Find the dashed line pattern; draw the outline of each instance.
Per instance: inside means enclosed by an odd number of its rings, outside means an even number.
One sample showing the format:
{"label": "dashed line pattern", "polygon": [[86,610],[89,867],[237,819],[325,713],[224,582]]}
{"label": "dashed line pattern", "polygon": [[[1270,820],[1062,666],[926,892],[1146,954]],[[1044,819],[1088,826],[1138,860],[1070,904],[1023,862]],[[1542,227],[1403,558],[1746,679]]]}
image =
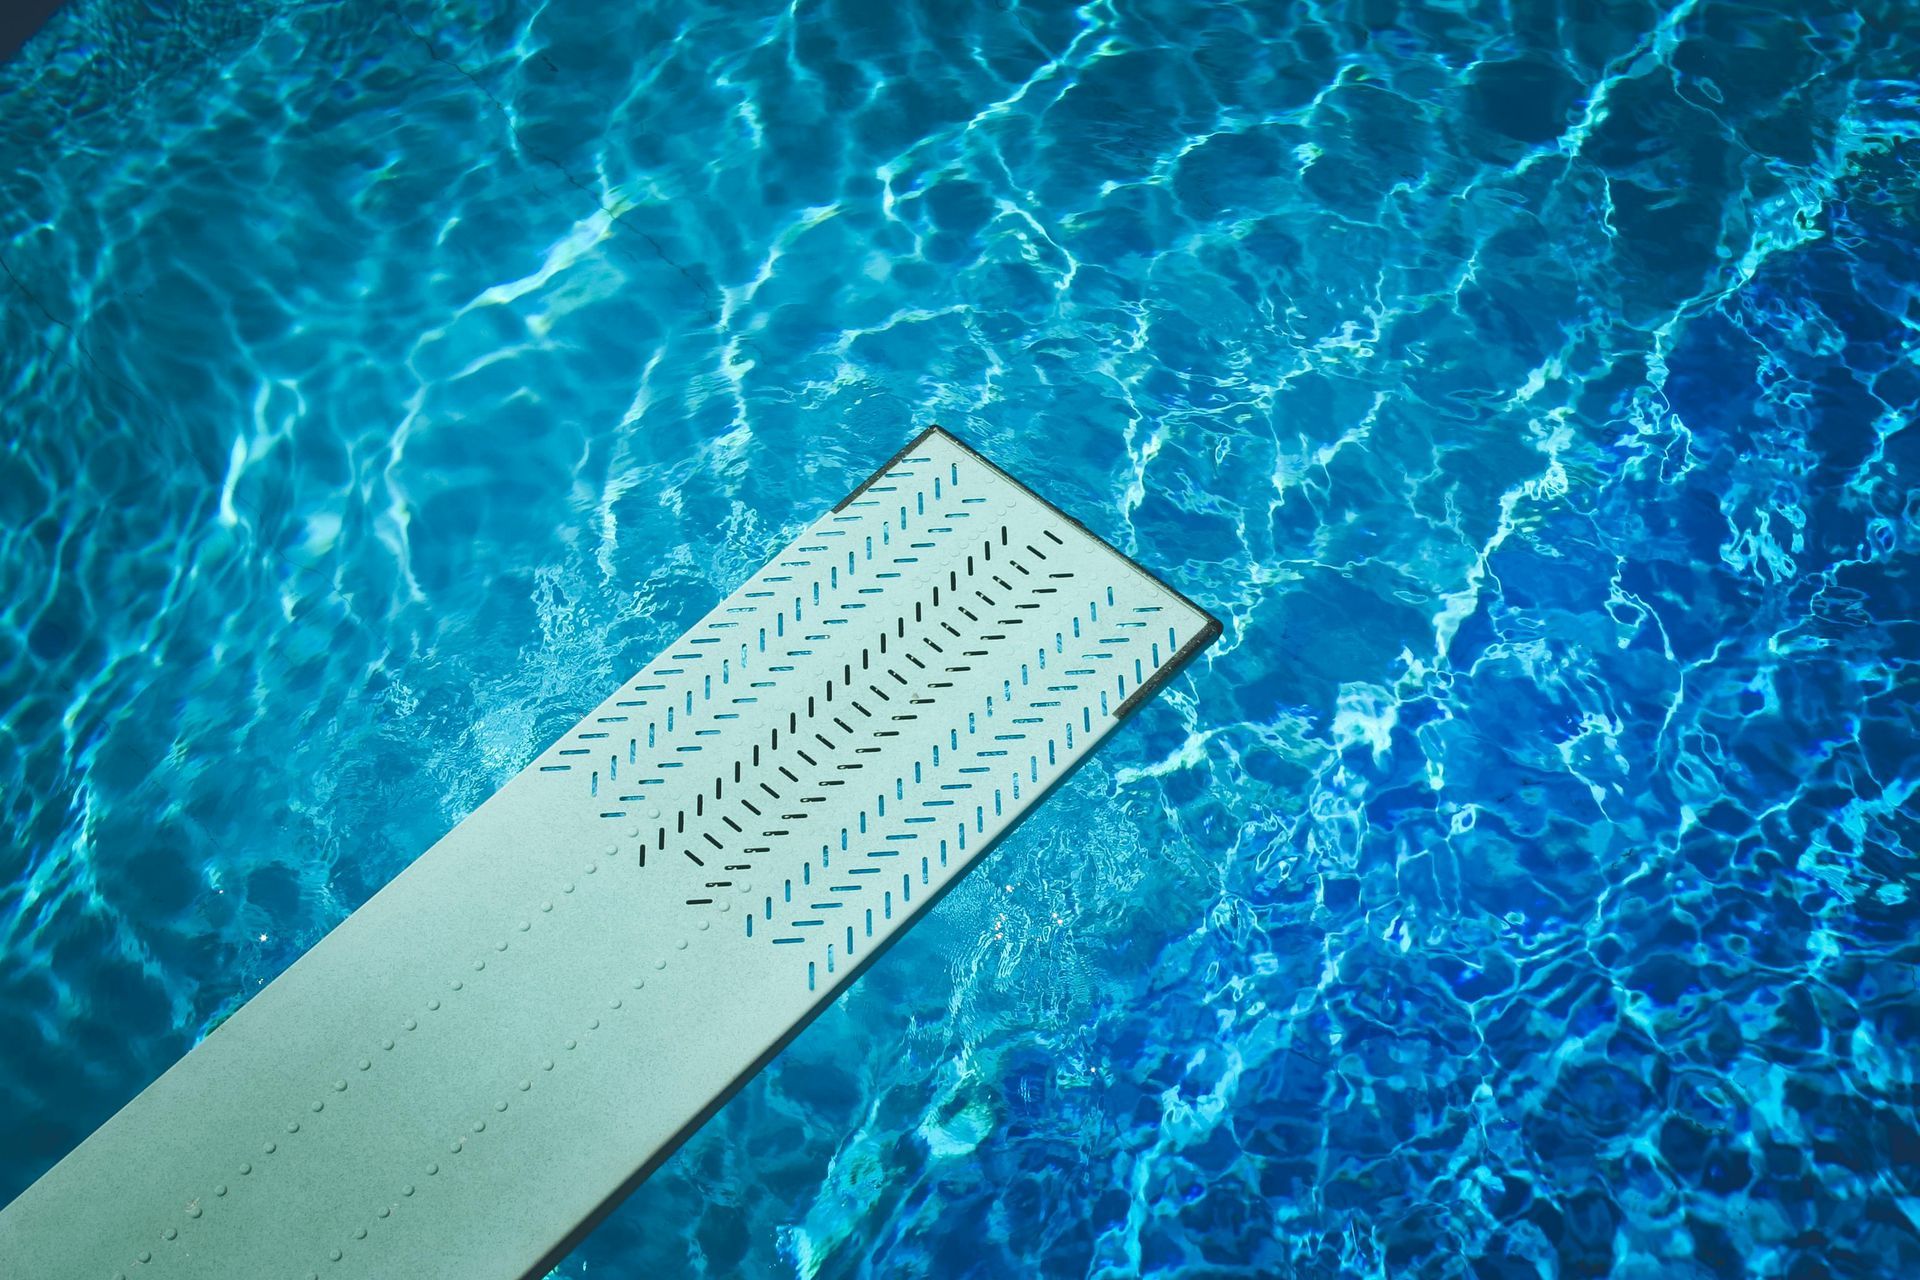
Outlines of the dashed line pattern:
{"label": "dashed line pattern", "polygon": [[[260,1177],[355,1098],[354,1084],[429,1030],[448,1002],[483,992],[490,971],[537,942],[582,887],[627,872],[647,882],[667,870],[688,911],[685,933],[640,967],[657,974],[741,900],[735,937],[798,951],[791,973],[812,992],[861,954],[901,911],[972,853],[1006,814],[1062,777],[1133,693],[1182,652],[1180,628],[1164,621],[1166,590],[1142,575],[1113,574],[1110,554],[963,452],[949,446],[902,458],[847,505],[818,522],[530,767],[590,806],[607,835],[551,892],[502,923],[489,951],[450,964],[439,980],[288,1111],[284,1127],[237,1151],[114,1277],[126,1280],[215,1220],[235,1184]],[[345,1225],[307,1280],[369,1246],[376,1230],[425,1196],[444,1170],[564,1068],[607,1019],[632,1015],[648,984],[637,970],[609,989],[601,1014],[529,1053],[518,1077],[498,1084],[492,1104],[372,1198],[362,1220]]]}

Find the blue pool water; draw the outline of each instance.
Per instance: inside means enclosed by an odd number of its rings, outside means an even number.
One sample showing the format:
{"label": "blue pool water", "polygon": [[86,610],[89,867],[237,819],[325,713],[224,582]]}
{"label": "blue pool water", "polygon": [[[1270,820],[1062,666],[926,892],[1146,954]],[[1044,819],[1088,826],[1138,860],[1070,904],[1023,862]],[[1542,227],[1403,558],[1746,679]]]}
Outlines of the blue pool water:
{"label": "blue pool water", "polygon": [[1920,41],[1898,3],[1149,4],[261,2],[73,0],[0,77],[0,1200],[13,1196],[919,427],[943,422],[1219,614],[1227,635],[559,1269],[565,1277],[1902,1277],[1920,1274],[1920,580]]}

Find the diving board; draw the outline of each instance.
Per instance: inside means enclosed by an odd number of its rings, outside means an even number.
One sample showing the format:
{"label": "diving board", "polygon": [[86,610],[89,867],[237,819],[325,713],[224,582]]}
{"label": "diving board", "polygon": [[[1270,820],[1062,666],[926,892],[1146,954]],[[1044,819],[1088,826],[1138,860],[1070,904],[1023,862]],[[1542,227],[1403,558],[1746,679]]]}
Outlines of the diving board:
{"label": "diving board", "polygon": [[420,1277],[502,1280],[541,1275],[971,868],[1006,831],[1219,629],[1213,618],[937,427],[920,435],[186,1055],[0,1214],[0,1276],[55,1280],[384,1280]]}

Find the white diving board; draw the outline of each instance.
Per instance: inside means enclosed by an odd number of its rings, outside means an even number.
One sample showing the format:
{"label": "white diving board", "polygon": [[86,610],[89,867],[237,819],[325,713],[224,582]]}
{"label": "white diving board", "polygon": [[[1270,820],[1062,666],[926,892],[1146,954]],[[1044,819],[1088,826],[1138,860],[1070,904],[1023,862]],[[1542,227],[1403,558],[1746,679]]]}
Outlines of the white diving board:
{"label": "white diving board", "polygon": [[562,737],[0,1213],[0,1276],[47,1280],[510,1280],[542,1274],[765,1064],[1168,676],[1220,633],[1214,619],[937,427],[925,432]]}

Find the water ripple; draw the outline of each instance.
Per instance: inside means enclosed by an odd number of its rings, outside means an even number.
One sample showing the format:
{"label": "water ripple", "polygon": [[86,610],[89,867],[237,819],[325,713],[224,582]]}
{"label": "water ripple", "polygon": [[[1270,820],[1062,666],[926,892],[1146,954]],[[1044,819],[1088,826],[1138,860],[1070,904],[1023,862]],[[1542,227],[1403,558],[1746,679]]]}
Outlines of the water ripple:
{"label": "water ripple", "polygon": [[815,510],[929,420],[958,430],[1227,619],[1225,638],[565,1263],[559,1275],[914,1276],[1878,1277],[1920,1272],[1917,626],[1920,50],[1900,5],[1647,0],[1612,6],[813,3],[652,6],[413,0],[140,6],[75,0],[0,75],[9,113],[0,138],[0,709],[0,1199],[16,1193],[748,572]]}

